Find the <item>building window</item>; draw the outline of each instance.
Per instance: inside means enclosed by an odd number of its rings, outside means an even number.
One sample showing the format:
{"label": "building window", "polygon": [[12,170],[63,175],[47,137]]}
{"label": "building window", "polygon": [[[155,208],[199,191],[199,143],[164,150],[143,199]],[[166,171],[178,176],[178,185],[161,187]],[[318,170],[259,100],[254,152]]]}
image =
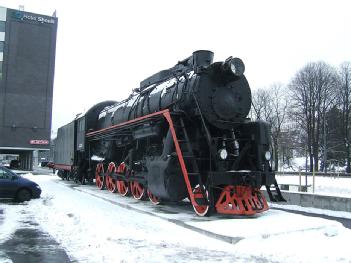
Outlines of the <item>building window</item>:
{"label": "building window", "polygon": [[0,61],[0,81],[2,79],[3,73],[3,63],[4,62]]}
{"label": "building window", "polygon": [[4,50],[4,42],[2,41],[0,41],[0,52],[3,52]]}
{"label": "building window", "polygon": [[4,21],[0,21],[0,32],[5,32],[5,22]]}

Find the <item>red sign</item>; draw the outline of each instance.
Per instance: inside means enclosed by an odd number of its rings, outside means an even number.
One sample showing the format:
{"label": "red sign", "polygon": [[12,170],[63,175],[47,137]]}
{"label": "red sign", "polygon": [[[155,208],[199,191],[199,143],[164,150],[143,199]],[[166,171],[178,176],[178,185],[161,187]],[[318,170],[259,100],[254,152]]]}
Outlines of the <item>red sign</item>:
{"label": "red sign", "polygon": [[29,144],[30,143],[32,145],[48,145],[49,143],[49,141],[47,140],[30,140]]}

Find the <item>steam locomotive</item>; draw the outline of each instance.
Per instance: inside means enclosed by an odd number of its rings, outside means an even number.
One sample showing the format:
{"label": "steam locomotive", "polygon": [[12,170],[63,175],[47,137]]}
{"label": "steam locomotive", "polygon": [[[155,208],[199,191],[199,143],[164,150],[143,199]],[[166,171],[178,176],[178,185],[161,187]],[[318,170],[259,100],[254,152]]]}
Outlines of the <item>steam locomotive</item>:
{"label": "steam locomotive", "polygon": [[[154,205],[166,201],[176,202],[188,198],[198,216],[206,216],[214,212],[235,215],[252,215],[268,209],[267,201],[259,189],[265,184],[271,201],[283,201],[271,167],[270,134],[269,124],[262,121],[252,121],[247,117],[251,107],[251,91],[247,80],[244,75],[245,66],[241,59],[230,57],[222,62],[213,62],[213,52],[204,50],[194,52],[190,57],[178,62],[174,67],[159,72],[142,81],[127,99],[119,102],[105,101],[95,105],[82,116],[78,116],[75,120],[59,129],[55,143],[55,168],[61,178],[71,178],[82,183],[89,181],[94,182],[100,190],[106,188],[111,192],[117,192],[123,196],[131,195],[138,200],[148,198]],[[273,195],[270,189],[273,184],[277,195]]]}

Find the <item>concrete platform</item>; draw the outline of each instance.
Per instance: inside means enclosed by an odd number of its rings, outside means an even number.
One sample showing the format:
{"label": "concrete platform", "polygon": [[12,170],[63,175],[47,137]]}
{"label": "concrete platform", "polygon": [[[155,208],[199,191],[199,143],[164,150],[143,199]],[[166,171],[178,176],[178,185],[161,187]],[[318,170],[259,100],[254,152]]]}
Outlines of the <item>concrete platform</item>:
{"label": "concrete platform", "polygon": [[[304,207],[310,207],[335,211],[340,211],[351,212],[351,198],[322,195],[315,194],[311,193],[293,192],[289,191],[285,191],[281,190],[282,194],[287,201],[287,205],[296,205]],[[269,200],[268,196],[265,190],[263,191],[268,201]],[[279,204],[284,204],[283,202]]]}
{"label": "concrete platform", "polygon": [[[257,238],[266,238],[271,236],[275,236],[313,231],[328,231],[328,229],[335,227],[340,227],[341,224],[335,221],[305,216],[277,210],[270,210],[254,216],[236,216],[216,215],[209,217],[197,217],[189,202],[183,202],[175,204],[165,204],[156,206],[147,201],[138,201],[130,197],[123,197],[117,194],[113,194],[105,190],[100,190],[92,185],[77,185],[72,182],[62,181],[57,181],[58,183],[101,199],[125,208],[133,210],[160,218],[191,230],[219,240],[234,244],[244,239]],[[292,225],[285,222],[294,222]]]}

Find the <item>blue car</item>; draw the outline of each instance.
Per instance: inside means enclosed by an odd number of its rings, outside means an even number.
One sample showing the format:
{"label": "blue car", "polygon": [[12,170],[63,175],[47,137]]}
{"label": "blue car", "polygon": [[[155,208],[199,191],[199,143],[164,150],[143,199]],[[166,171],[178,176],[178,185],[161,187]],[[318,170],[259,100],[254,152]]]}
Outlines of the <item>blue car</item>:
{"label": "blue car", "polygon": [[24,178],[5,167],[0,166],[0,198],[13,199],[20,202],[27,201],[33,198],[39,198],[41,193],[41,189],[39,185],[32,181],[28,179]]}

